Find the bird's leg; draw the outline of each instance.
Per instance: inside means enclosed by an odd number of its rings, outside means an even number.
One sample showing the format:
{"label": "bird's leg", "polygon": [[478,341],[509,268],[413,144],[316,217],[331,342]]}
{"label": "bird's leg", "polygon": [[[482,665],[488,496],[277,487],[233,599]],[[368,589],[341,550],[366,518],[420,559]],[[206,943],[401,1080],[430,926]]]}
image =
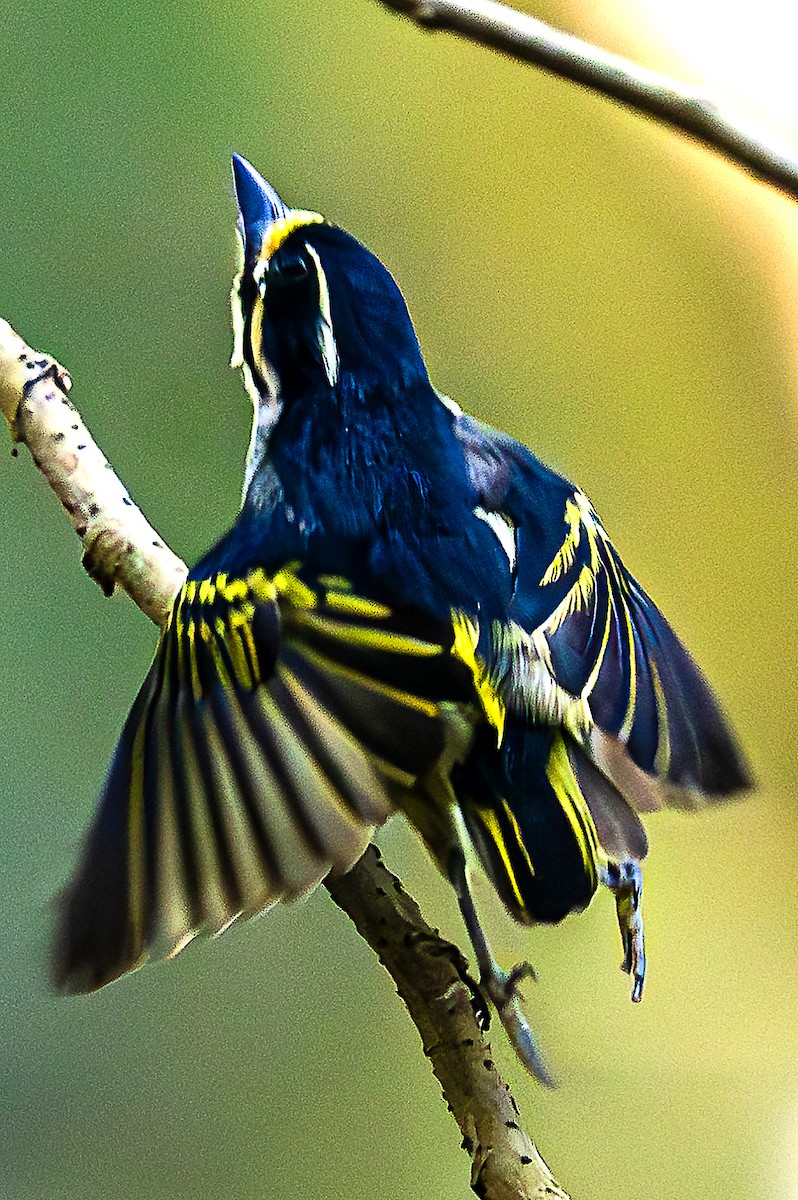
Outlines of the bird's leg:
{"label": "bird's leg", "polygon": [[600,880],[615,896],[617,916],[625,956],[620,968],[632,977],[633,983],[631,998],[634,1003],[642,999],[646,968],[643,921],[641,912],[642,874],[639,863],[634,860],[627,860],[619,863],[610,861],[600,870]]}
{"label": "bird's leg", "polygon": [[461,849],[451,851],[448,874],[456,893],[465,925],[474,950],[480,974],[480,988],[492,1003],[520,1060],[533,1076],[546,1086],[554,1087],[554,1080],[544,1061],[536,1040],[521,1007],[522,997],[517,986],[525,976],[535,978],[534,968],[528,963],[522,963],[507,972],[497,963],[479,919],[469,884],[465,859]]}

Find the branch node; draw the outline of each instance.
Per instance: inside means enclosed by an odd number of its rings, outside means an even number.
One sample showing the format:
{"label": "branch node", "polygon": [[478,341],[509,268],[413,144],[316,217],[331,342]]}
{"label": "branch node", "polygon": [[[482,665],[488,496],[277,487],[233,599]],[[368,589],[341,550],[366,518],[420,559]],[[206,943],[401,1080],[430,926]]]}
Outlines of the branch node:
{"label": "branch node", "polygon": [[417,22],[428,29],[433,30],[439,27],[440,23],[434,3],[426,3],[422,0],[414,6],[414,17]]}

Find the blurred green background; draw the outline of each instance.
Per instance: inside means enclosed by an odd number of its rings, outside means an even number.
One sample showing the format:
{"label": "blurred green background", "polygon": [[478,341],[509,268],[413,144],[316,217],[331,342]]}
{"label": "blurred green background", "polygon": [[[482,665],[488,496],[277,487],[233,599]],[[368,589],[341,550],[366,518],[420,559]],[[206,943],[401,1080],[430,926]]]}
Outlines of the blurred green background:
{"label": "blurred green background", "polygon": [[[528,1004],[561,1084],[549,1095],[524,1078],[499,1032],[494,1047],[543,1155],[576,1200],[798,1197],[797,846],[796,444],[798,429],[798,210],[704,153],[584,92],[444,36],[426,36],[367,0],[198,5],[138,0],[125,6],[47,1],[0,9],[0,313],[69,366],[85,420],[157,528],[189,560],[203,551],[235,515],[249,408],[231,371],[227,295],[233,262],[230,151],[241,150],[294,205],[319,209],[366,240],[403,284],[435,380],[472,411],[511,430],[588,490],[631,567],[666,610],[716,685],[751,757],[761,787],[750,801],[715,813],[654,817],[645,897],[651,973],[643,1006],[631,1006],[609,897],[556,930],[517,930],[482,888],[488,923],[502,959],[532,958],[540,974]],[[79,568],[79,546],[29,461],[0,457],[0,597],[5,676],[0,711],[0,1189],[1,1200],[123,1200],[468,1197],[467,1163],[413,1030],[380,967],[324,892],[86,999],[58,1000],[47,988],[51,898],[68,874],[118,731],[150,658],[155,632],[124,597],[108,603]],[[381,835],[386,854],[437,924],[462,941],[452,898],[399,820]],[[628,52],[636,47],[618,0],[588,14],[566,0],[545,0],[535,13]]]}

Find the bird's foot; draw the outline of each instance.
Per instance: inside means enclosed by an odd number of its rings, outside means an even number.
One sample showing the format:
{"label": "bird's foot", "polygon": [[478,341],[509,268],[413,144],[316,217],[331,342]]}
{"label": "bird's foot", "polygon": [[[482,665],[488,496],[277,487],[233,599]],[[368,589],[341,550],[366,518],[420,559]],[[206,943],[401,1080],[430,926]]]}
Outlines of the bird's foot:
{"label": "bird's foot", "polygon": [[547,1065],[522,1007],[523,997],[519,985],[524,978],[536,979],[536,974],[531,964],[525,962],[517,965],[508,972],[501,968],[491,957],[490,963],[481,964],[480,988],[491,1002],[520,1061],[539,1082],[550,1088],[555,1086],[555,1081]]}
{"label": "bird's foot", "polygon": [[514,999],[524,999],[519,987],[523,979],[529,978],[536,982],[537,976],[534,968],[529,962],[523,962],[517,965],[507,972],[491,959],[480,979],[480,985],[498,1012]]}
{"label": "bird's foot", "polygon": [[646,970],[646,961],[641,903],[642,891],[642,874],[639,863],[634,860],[627,860],[619,863],[610,861],[601,869],[601,882],[614,894],[618,921],[624,953],[621,969],[632,977],[633,982],[631,998],[634,1003],[642,999]]}
{"label": "bird's foot", "polygon": [[[479,996],[488,1000],[495,1010],[519,1059],[529,1072],[545,1086],[554,1087],[554,1080],[546,1065],[528,1021],[521,1007],[522,998],[518,986],[524,978],[535,978],[534,970],[529,963],[520,964],[507,973],[497,963],[479,919],[469,885],[464,856],[460,853],[453,853],[449,863],[449,877],[457,893],[461,911],[474,951],[480,973]],[[484,1010],[487,1016],[488,1009],[486,1004]]]}

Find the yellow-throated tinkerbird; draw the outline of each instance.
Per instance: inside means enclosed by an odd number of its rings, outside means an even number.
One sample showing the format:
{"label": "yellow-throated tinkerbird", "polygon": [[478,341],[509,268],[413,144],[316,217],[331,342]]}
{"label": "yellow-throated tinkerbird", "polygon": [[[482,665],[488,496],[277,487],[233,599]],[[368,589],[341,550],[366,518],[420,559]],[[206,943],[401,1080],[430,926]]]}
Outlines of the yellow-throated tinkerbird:
{"label": "yellow-throated tinkerbird", "polygon": [[[193,569],[179,595],[121,737],[78,869],[63,898],[55,948],[55,978],[64,991],[93,991],[153,957],[173,955],[199,933],[215,933],[281,899],[296,898],[356,862],[375,831],[398,807],[407,815],[454,886],[473,943],[485,991],[503,1017],[516,1007],[519,970],[506,974],[495,962],[474,911],[466,863],[472,848],[513,917],[525,923],[554,922],[587,905],[600,882],[614,890],[635,1000],[641,995],[645,964],[639,906],[640,868],[648,844],[638,814],[670,805],[690,809],[748,786],[746,765],[705,680],[655,605],[625,568],[587,497],[510,437],[480,424],[432,386],[403,297],[386,267],[355,238],[313,212],[290,210],[244,158],[233,157],[243,261],[233,289],[235,354],[255,409],[241,511],[233,527]],[[530,1034],[507,1020],[522,1057],[542,1074]]]}

